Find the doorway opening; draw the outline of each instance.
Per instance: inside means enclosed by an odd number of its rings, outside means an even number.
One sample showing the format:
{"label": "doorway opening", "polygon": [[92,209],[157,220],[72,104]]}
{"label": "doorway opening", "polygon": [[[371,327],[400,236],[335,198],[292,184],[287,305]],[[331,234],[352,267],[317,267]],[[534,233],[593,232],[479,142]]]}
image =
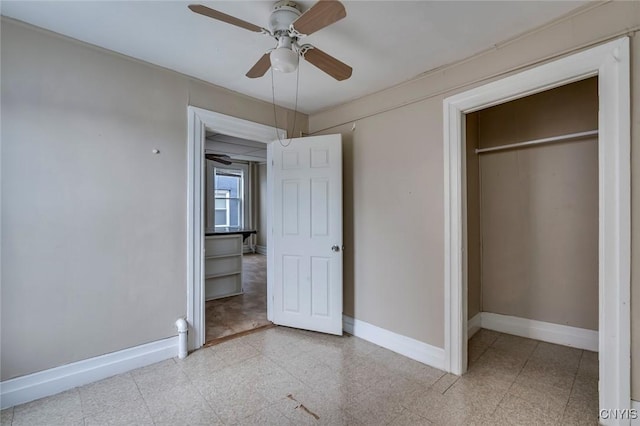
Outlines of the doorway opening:
{"label": "doorway opening", "polygon": [[[287,136],[284,130],[195,107],[188,107],[187,199],[187,321],[189,325],[188,342],[188,350],[200,349],[206,343],[206,270],[205,259],[207,224],[206,211],[206,185],[207,171],[205,153],[207,132],[211,135],[217,134],[261,144],[267,149],[267,169],[266,190],[269,195],[271,191],[271,171],[268,165],[271,161],[268,145],[275,139],[283,139]],[[226,251],[217,260],[229,267],[227,278],[218,280],[219,295],[232,294],[234,289],[238,289],[238,275],[240,253],[244,254],[244,235],[240,233],[210,242],[212,249]],[[229,224],[238,215],[237,211],[230,209],[233,203],[231,193],[231,187],[226,191],[221,191],[218,198],[224,199],[219,205],[220,216],[229,217]],[[267,256],[267,300],[272,300],[273,282],[272,256]],[[268,208],[266,215],[266,224],[260,226],[266,229],[271,229],[272,209]],[[271,304],[267,302],[267,320],[272,320]],[[213,206],[212,215],[215,215],[215,188],[210,201]],[[271,239],[270,233],[266,232],[266,246],[269,251]],[[219,163],[221,170],[229,169],[226,164]],[[212,226],[215,231],[215,216]],[[255,244],[256,252],[261,249]],[[227,191],[230,197],[227,201]],[[227,202],[230,208],[227,212]],[[234,149],[237,154],[238,147]]]}
{"label": "doorway opening", "polygon": [[[592,77],[598,76],[598,260],[598,348],[599,408],[615,407],[624,410],[630,408],[630,119],[629,40],[625,37],[557,60],[450,97],[444,100],[445,204],[445,364],[448,371],[460,375],[467,370],[468,255],[467,167],[465,132],[467,114]],[[606,425],[618,420],[600,419]]]}
{"label": "doorway opening", "polygon": [[[187,296],[188,350],[196,350],[203,346],[206,340],[205,307],[206,292],[205,257],[206,244],[213,244],[214,253],[222,245],[225,253],[212,260],[234,257],[237,276],[238,259],[243,237],[243,232],[237,232],[220,241],[208,242],[205,215],[205,187],[206,181],[205,150],[207,129],[211,132],[266,144],[267,150],[266,192],[267,206],[266,242],[267,246],[267,319],[275,324],[309,330],[342,335],[342,161],[341,138],[339,134],[292,139],[292,144],[274,143],[287,139],[284,130],[190,106],[188,106],[187,199]],[[218,192],[220,216],[230,223],[235,211],[227,211],[227,204],[232,205],[232,189]],[[230,295],[238,289],[237,282],[224,280],[225,294]],[[215,216],[215,188],[212,193],[213,216]]]}
{"label": "doorway opening", "polygon": [[205,135],[205,202],[203,215],[205,221],[204,242],[205,345],[212,345],[236,336],[271,326],[267,316],[267,200],[267,146],[263,143],[223,134],[207,127]]}

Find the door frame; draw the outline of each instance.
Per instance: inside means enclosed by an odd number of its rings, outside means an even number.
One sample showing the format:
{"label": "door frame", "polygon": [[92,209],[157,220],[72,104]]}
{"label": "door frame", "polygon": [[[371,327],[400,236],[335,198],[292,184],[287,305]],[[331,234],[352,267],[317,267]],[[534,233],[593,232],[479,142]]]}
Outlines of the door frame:
{"label": "door frame", "polygon": [[[196,350],[205,344],[205,336],[204,261],[204,210],[205,160],[204,153],[206,128],[228,135],[265,143],[268,151],[267,164],[267,199],[271,200],[271,150],[268,145],[274,140],[286,138],[286,131],[278,128],[188,105],[187,112],[188,120],[187,155],[187,315],[186,319],[189,325],[188,342],[188,350]],[[269,271],[273,271],[272,256],[267,256],[267,300],[272,293],[272,278]],[[272,212],[270,206],[267,210],[267,230],[271,229]],[[267,302],[267,318],[272,319],[271,304]],[[270,233],[267,231],[267,247],[270,251]]]}
{"label": "door frame", "polygon": [[[445,252],[445,370],[458,375],[464,374],[467,366],[467,268],[465,114],[469,113],[593,76],[598,76],[599,106],[598,170],[599,176],[599,407],[610,409],[630,409],[630,401],[630,146],[630,58],[628,37],[624,37],[446,98],[443,103],[444,110]],[[613,420],[599,419],[607,424],[623,424],[625,420]]]}

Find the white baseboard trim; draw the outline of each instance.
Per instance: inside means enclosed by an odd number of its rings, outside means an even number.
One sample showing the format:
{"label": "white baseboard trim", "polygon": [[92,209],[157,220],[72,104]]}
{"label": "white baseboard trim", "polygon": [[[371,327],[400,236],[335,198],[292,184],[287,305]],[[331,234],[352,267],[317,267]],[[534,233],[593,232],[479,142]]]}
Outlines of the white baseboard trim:
{"label": "white baseboard trim", "polygon": [[176,336],[99,356],[0,382],[0,400],[2,409],[28,402],[96,381],[177,356],[178,348],[178,340]]}
{"label": "white baseboard trim", "polygon": [[343,327],[344,331],[355,336],[420,362],[439,369],[444,369],[444,349],[436,347],[420,341],[390,331],[351,317],[343,315]]}
{"label": "white baseboard trim", "polygon": [[[480,315],[480,327],[491,330],[566,346],[598,352],[598,331],[539,321],[511,316],[498,314],[487,312],[482,312],[472,318],[473,322],[477,316]],[[472,325],[470,319],[468,326]]]}
{"label": "white baseboard trim", "polygon": [[256,252],[263,255],[267,255],[267,248],[266,246],[256,245]]}
{"label": "white baseboard trim", "polygon": [[640,402],[633,400],[631,400],[631,402],[630,407],[632,411],[631,416],[631,425],[634,426],[640,426]]}
{"label": "white baseboard trim", "polygon": [[468,337],[469,339],[477,332],[482,328],[481,324],[482,312],[478,312],[474,317],[469,320],[468,321]]}

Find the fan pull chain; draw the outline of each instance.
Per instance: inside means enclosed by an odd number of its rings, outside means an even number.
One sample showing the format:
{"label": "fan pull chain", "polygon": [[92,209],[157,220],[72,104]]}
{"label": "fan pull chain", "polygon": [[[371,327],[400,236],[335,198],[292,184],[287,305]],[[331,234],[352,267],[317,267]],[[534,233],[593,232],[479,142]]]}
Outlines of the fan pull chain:
{"label": "fan pull chain", "polygon": [[273,68],[270,69],[271,73],[272,95],[272,102],[274,114],[274,124],[276,128],[276,135],[281,146],[284,147],[288,147],[291,143],[294,135],[297,116],[298,95],[299,91],[299,78],[300,68],[299,64],[297,68],[296,79],[296,93],[295,100],[294,113],[293,124],[290,137],[288,143],[284,144],[283,140],[279,136],[277,121],[277,116],[275,100],[275,96],[274,73]]}

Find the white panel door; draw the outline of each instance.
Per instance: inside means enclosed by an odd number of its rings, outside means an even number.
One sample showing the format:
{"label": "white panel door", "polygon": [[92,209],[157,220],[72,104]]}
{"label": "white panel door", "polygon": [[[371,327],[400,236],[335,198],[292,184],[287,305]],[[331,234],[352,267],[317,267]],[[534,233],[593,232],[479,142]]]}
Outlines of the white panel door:
{"label": "white panel door", "polygon": [[278,140],[271,144],[273,183],[273,233],[270,242],[273,246],[273,322],[280,325],[334,334],[342,335],[343,256],[342,251],[342,171],[341,134],[293,139],[285,148]]}

